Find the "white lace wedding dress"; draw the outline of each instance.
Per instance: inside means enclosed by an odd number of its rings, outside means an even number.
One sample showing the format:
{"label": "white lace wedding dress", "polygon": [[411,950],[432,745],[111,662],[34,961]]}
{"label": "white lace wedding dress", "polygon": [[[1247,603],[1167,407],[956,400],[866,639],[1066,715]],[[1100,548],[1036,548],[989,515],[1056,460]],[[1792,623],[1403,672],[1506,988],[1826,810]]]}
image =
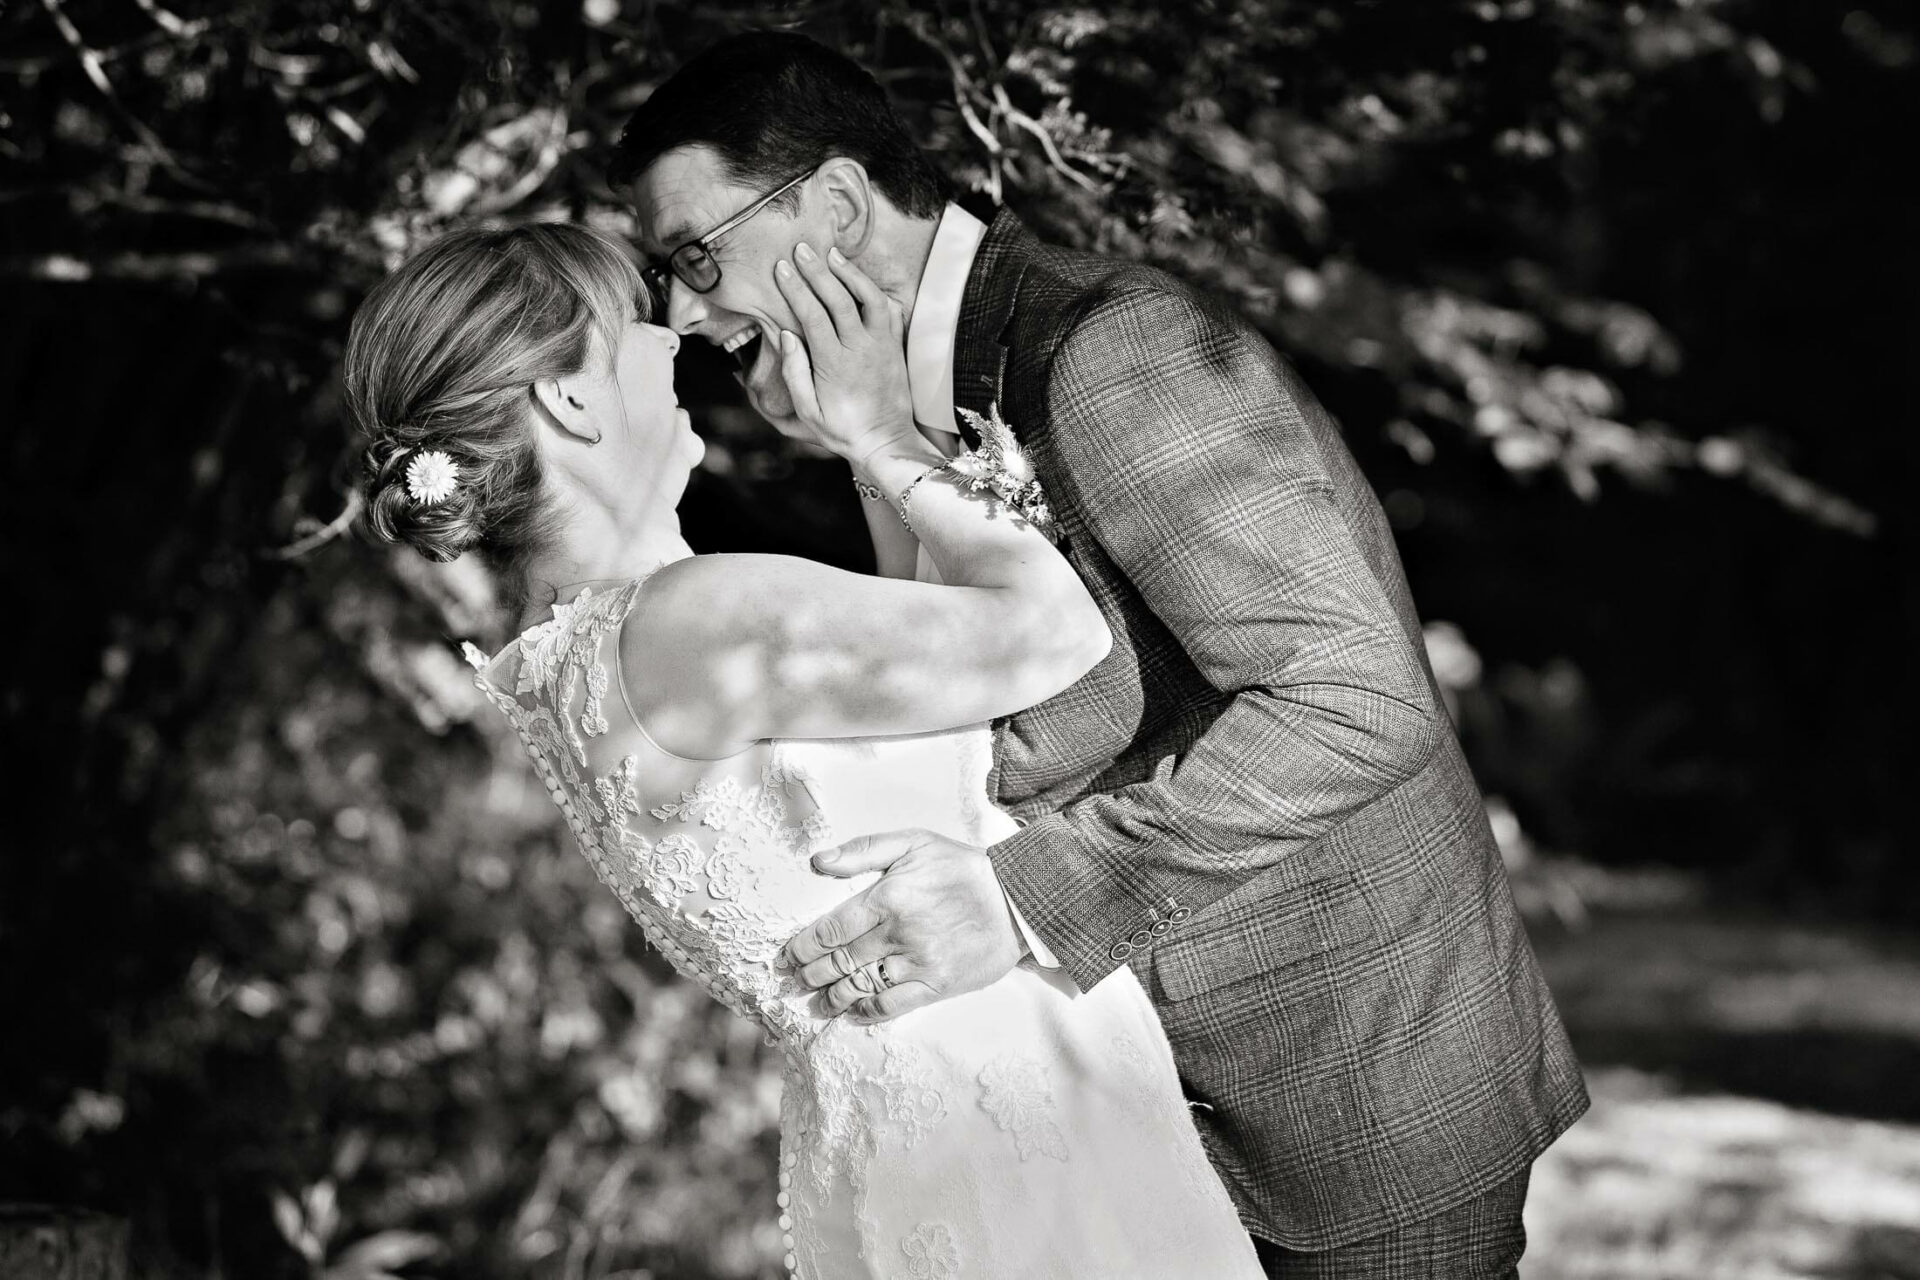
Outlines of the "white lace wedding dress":
{"label": "white lace wedding dress", "polygon": [[985,726],[905,737],[771,742],[723,761],[689,761],[655,746],[630,710],[618,672],[619,632],[643,585],[638,579],[614,590],[584,590],[492,659],[471,650],[481,689],[511,719],[594,869],[678,970],[741,1015],[759,1022],[785,1054],[779,1208],[790,1274],[803,1280],[1168,1280],[1175,1277],[1259,1280],[1263,1272],[1186,1114],[1171,1055],[1147,998],[1125,967],[1086,994],[1026,963],[992,986],[874,1026],[816,1016],[796,981],[770,962],[791,935],[874,878],[832,879],[810,869],[810,853],[860,834],[917,826],[985,846],[1017,827],[985,794],[991,742]]}

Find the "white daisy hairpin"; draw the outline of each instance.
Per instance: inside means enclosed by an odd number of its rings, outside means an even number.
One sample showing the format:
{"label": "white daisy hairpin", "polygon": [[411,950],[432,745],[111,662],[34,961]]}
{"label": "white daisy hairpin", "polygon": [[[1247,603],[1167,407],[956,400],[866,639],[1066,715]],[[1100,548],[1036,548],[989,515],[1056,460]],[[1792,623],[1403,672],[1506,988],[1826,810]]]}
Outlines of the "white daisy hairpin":
{"label": "white daisy hairpin", "polygon": [[409,495],[418,504],[432,506],[444,501],[454,493],[460,477],[459,468],[445,452],[437,449],[419,453],[409,461],[405,474],[405,481]]}

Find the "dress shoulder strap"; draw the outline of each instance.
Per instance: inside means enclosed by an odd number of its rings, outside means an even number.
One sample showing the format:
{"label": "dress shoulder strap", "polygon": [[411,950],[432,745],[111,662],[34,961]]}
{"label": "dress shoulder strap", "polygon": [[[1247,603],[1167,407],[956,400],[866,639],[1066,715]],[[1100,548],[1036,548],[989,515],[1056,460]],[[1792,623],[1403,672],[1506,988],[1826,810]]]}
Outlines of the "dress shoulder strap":
{"label": "dress shoulder strap", "polygon": [[468,661],[477,668],[476,685],[523,730],[551,753],[566,775],[587,764],[586,738],[604,736],[610,729],[604,702],[610,688],[610,674],[599,656],[606,635],[619,629],[633,609],[645,578],[636,578],[614,588],[585,588],[572,600],[554,605],[552,618],[529,628],[491,659],[471,644],[464,646]]}

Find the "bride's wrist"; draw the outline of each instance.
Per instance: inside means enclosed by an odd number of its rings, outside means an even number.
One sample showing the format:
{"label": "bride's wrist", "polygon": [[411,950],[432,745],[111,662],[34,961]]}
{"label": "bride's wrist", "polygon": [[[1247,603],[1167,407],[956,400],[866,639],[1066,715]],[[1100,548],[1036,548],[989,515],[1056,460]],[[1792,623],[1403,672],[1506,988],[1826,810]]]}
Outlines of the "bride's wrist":
{"label": "bride's wrist", "polygon": [[897,497],[898,490],[913,478],[931,467],[939,466],[948,459],[936,447],[915,433],[880,443],[857,460],[849,459],[855,478],[870,484],[892,497]]}

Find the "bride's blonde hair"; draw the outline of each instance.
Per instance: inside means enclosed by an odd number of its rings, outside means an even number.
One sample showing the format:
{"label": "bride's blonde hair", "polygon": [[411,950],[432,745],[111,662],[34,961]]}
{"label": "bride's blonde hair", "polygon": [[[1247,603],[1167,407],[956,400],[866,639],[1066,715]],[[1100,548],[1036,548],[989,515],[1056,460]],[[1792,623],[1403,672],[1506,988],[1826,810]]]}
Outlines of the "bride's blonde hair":
{"label": "bride's blonde hair", "polygon": [[[407,544],[431,560],[448,561],[471,549],[480,552],[501,577],[504,594],[516,605],[525,599],[527,566],[551,535],[553,519],[543,494],[532,416],[534,383],[580,374],[596,351],[609,360],[628,322],[648,318],[648,294],[628,248],[604,233],[569,224],[529,224],[505,229],[453,231],[417,252],[370,293],[354,316],[344,359],[345,397],[355,424],[368,440],[363,491],[366,528],[382,541]],[[458,470],[451,494],[425,502],[410,489],[406,472],[416,457],[434,450],[445,454]]]}

